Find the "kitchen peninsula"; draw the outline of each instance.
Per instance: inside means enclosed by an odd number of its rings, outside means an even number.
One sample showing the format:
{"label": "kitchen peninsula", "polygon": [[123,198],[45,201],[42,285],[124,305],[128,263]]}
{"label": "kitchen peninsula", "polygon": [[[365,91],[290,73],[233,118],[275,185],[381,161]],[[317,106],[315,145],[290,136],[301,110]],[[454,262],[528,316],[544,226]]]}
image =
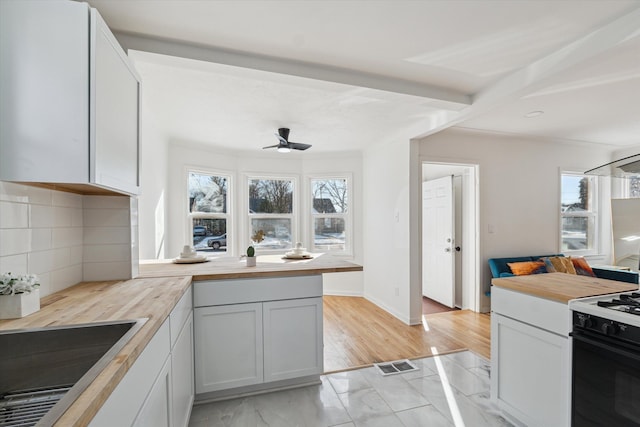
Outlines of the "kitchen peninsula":
{"label": "kitchen peninsula", "polygon": [[[361,265],[316,253],[313,259],[297,261],[282,260],[279,256],[259,256],[257,267],[248,267],[239,259],[214,260],[200,264],[179,265],[168,262],[144,263],[140,268],[140,277],[127,281],[93,282],[82,283],[43,298],[40,311],[24,318],[0,321],[0,330],[4,330],[144,318],[149,319],[65,411],[55,426],[128,425],[147,422],[151,425],[186,426],[194,396],[194,371],[196,393],[211,397],[252,387],[257,390],[316,380],[322,372],[322,274],[326,273],[363,270]],[[216,339],[200,344],[201,325]],[[235,360],[209,360],[198,369],[198,359],[235,356]],[[299,328],[318,328],[315,333],[299,334]],[[291,344],[301,351],[286,350]],[[194,310],[193,301],[203,301]],[[253,376],[243,375],[253,368]],[[282,358],[271,358],[280,351]],[[313,362],[315,366],[302,366],[307,362]],[[232,380],[228,375],[241,375]]]}

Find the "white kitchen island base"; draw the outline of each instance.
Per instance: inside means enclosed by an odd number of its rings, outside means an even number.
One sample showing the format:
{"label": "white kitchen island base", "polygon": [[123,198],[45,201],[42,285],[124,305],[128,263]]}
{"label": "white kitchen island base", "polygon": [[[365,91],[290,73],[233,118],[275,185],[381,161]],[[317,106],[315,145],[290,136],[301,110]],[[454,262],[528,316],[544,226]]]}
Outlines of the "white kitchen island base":
{"label": "white kitchen island base", "polygon": [[197,401],[207,401],[276,389],[318,383],[323,370],[322,275],[305,276],[198,281],[194,283],[195,369]]}

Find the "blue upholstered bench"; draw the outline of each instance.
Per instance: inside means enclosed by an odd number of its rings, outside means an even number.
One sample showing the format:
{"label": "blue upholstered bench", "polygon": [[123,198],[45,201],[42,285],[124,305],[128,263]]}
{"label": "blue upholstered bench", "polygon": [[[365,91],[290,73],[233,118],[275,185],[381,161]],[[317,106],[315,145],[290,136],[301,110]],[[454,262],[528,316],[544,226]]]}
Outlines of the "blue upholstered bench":
{"label": "blue upholstered bench", "polygon": [[[522,262],[539,260],[540,258],[549,257],[564,256],[564,254],[552,254],[548,255],[544,255],[517,257],[499,258],[492,258],[488,260],[489,265],[493,278],[507,277],[514,276],[509,267],[508,263]],[[638,284],[639,282],[639,276],[637,272],[628,271],[609,268],[595,267],[591,267],[596,277],[605,279],[614,280]]]}

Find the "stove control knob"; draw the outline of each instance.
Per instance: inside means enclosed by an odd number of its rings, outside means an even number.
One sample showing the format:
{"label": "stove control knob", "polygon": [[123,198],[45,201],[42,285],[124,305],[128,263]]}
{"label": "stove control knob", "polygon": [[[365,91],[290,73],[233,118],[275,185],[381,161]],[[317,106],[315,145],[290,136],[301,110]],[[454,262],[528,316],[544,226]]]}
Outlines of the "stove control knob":
{"label": "stove control knob", "polygon": [[579,326],[585,328],[590,328],[594,326],[593,318],[592,320],[591,317],[587,316],[580,316],[578,320],[579,320]]}
{"label": "stove control knob", "polygon": [[619,329],[616,324],[612,323],[604,323],[601,327],[602,332],[606,335],[615,335],[617,334]]}

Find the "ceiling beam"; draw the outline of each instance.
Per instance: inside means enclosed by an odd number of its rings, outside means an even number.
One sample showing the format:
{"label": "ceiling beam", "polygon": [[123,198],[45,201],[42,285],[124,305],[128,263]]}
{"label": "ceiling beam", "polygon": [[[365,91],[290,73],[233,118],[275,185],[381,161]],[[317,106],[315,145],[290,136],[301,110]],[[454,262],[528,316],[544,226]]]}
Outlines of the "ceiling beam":
{"label": "ceiling beam", "polygon": [[[640,37],[640,6],[569,44],[506,76],[484,90],[474,95],[472,105],[456,114],[448,114],[449,120],[442,121],[414,138],[422,138],[480,115],[495,107],[506,105],[554,84],[554,79],[561,78],[565,71],[597,56],[623,43]],[[640,60],[640,52],[637,59]]]}
{"label": "ceiling beam", "polygon": [[303,62],[257,54],[224,49],[143,35],[116,31],[114,34],[125,50],[134,50],[234,66],[331,82],[415,96],[429,99],[432,107],[455,111],[468,107],[471,103],[471,95],[412,81],[394,78],[315,63]]}

